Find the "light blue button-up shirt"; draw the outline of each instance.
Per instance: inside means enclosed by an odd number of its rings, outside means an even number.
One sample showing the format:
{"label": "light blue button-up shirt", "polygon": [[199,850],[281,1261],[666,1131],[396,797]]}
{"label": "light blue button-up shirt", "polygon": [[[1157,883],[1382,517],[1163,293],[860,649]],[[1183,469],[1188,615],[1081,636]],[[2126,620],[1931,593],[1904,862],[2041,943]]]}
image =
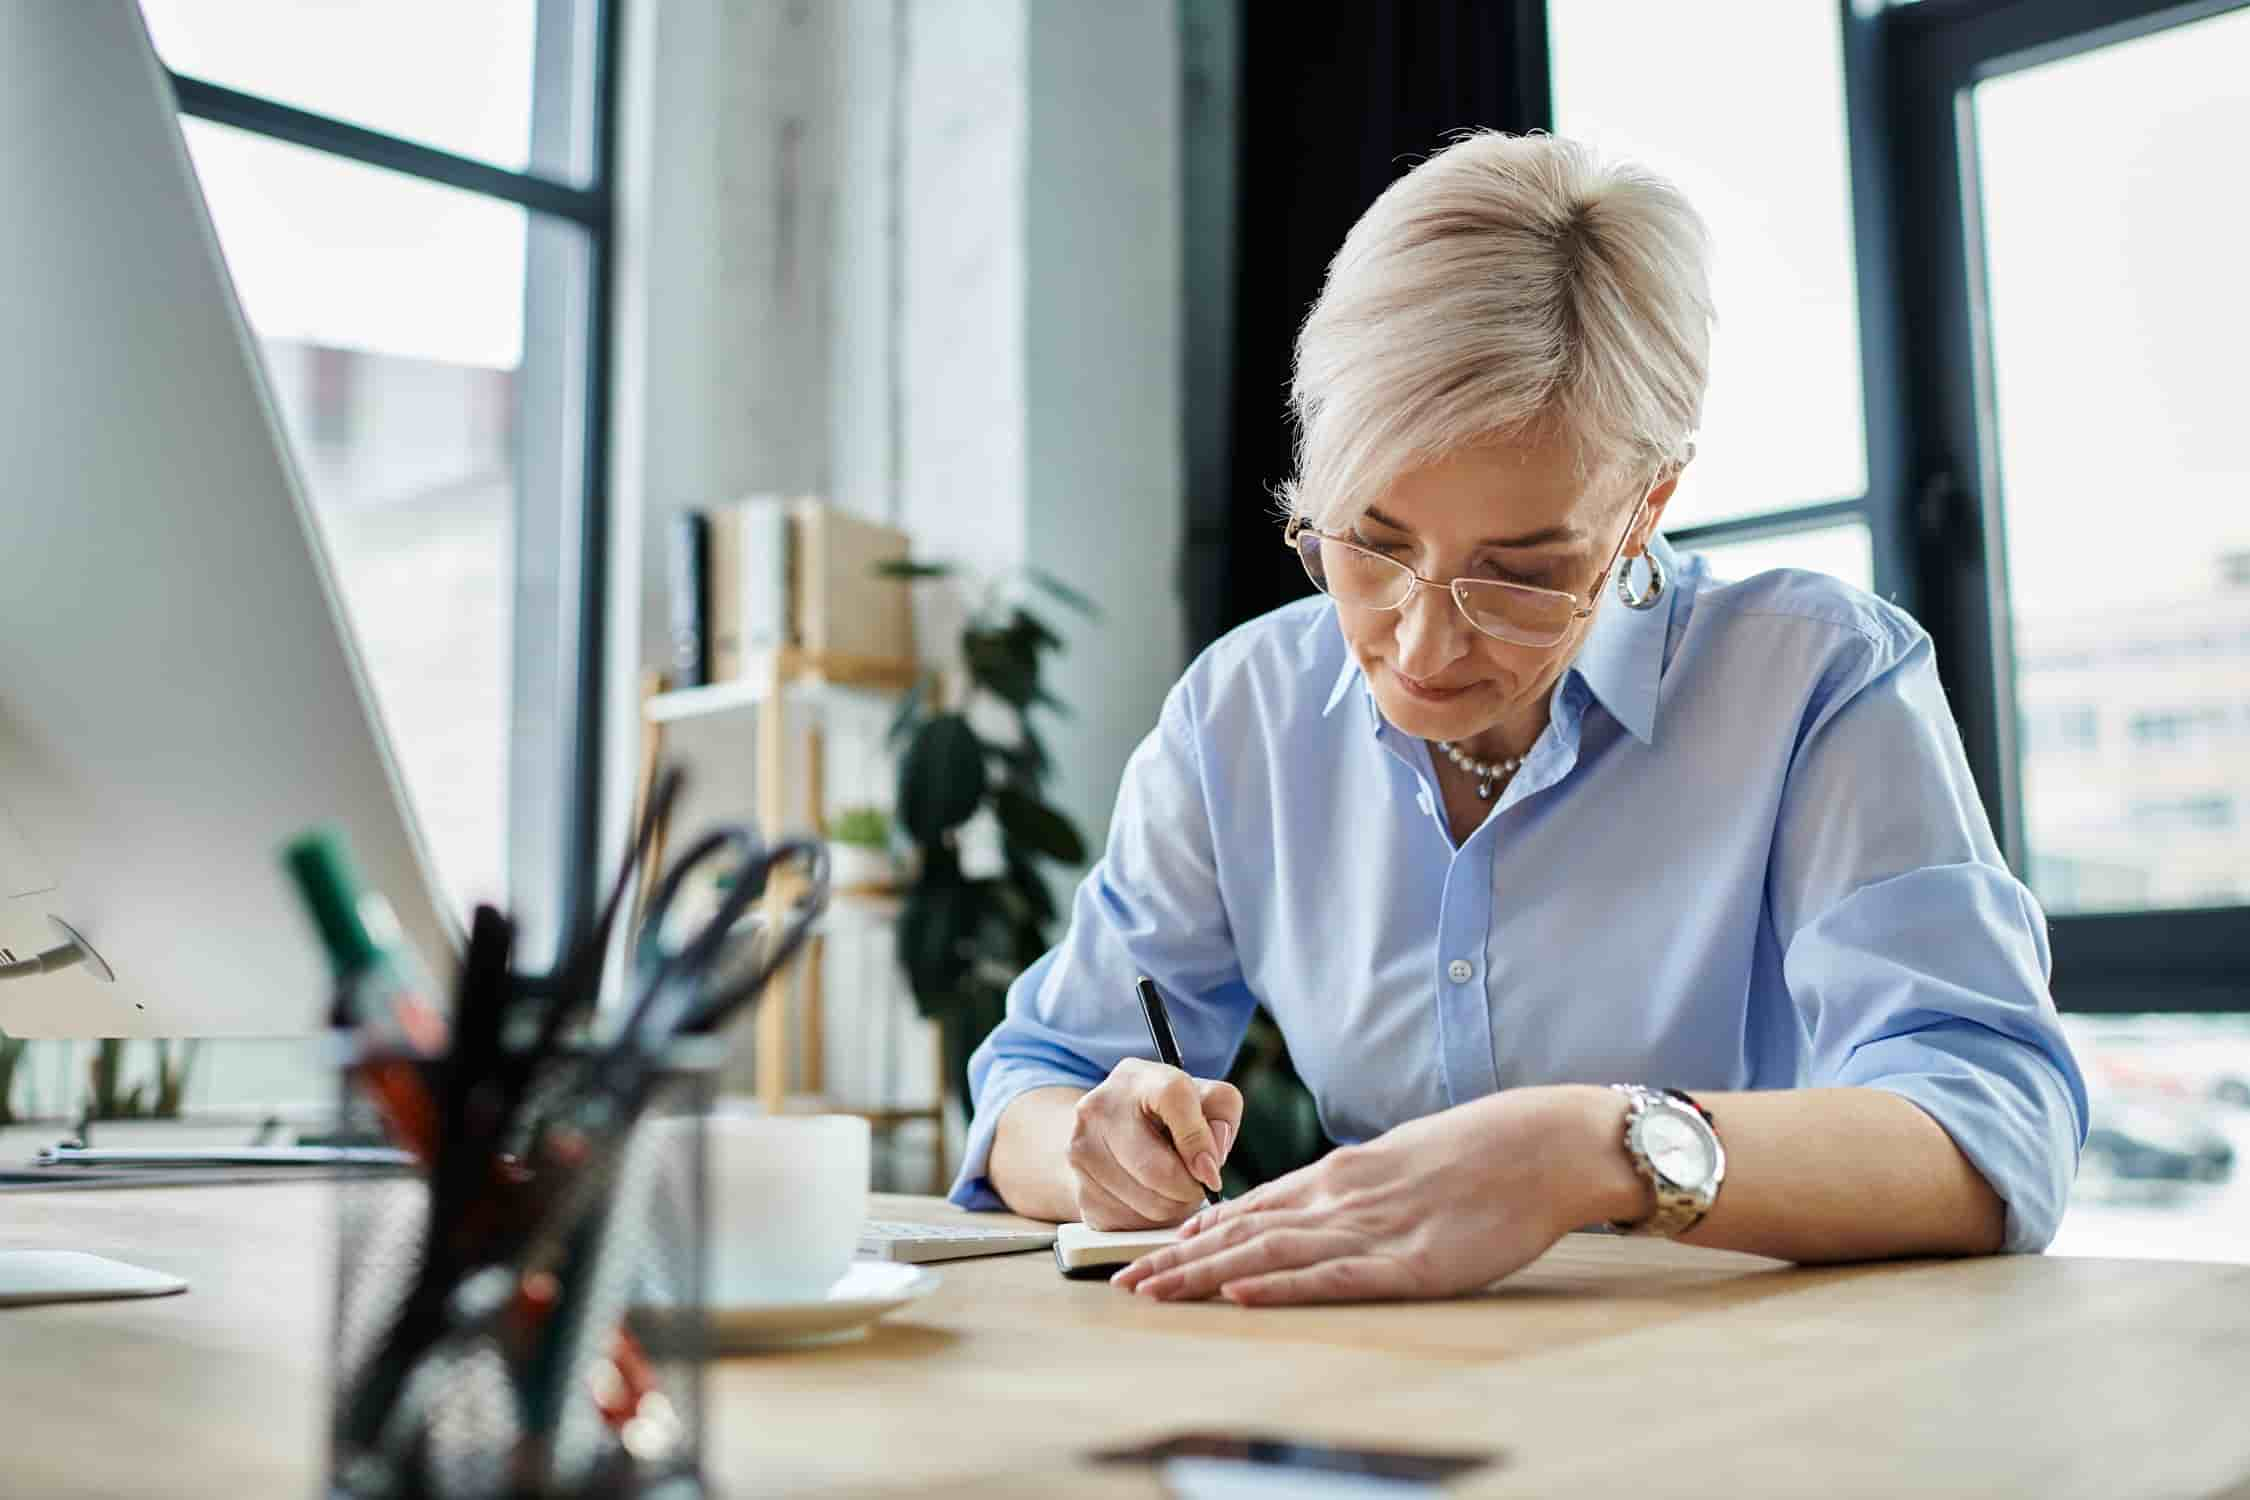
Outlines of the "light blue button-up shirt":
{"label": "light blue button-up shirt", "polygon": [[1332,1140],[1354,1144],[1407,1121],[1517,1085],[1630,1081],[1708,1091],[1864,1084],[1901,1094],[1936,1119],[2007,1204],[2006,1248],[2041,1249],[2061,1218],[2086,1130],[2086,1091],[2046,988],[2050,960],[2043,915],[1996,849],[1922,630],[1901,611],[1824,576],[1787,570],[1725,584],[1658,543],[1676,583],[1648,613],[1606,602],[1552,697],[1550,723],[1483,823],[1455,847],[1427,745],[1385,722],[1325,597],[1296,601],[1230,632],[1191,664],[1125,769],[1105,853],[1076,891],[1065,938],[1015,981],[1006,1019],[971,1059],[976,1109],[955,1203],[999,1208],[985,1175],[995,1122],[1016,1094],[1042,1086],[1093,1087],[1124,1057],[1150,1055],[1132,982],[1145,972],[1163,988],[1187,1070],[1205,1078],[1227,1073],[1257,1002],[1273,1014]]}

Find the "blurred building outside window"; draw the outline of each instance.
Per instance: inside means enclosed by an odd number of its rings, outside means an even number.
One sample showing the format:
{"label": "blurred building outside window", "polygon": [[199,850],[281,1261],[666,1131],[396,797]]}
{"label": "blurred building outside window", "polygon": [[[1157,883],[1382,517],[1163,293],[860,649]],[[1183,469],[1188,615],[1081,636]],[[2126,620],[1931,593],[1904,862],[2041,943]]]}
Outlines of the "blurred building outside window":
{"label": "blurred building outside window", "polygon": [[[1985,80],[1973,92],[2005,546],[2007,617],[2012,637],[2027,878],[2052,915],[2250,904],[2250,604],[2250,456],[2240,443],[2240,351],[2250,344],[2250,281],[2240,266],[2250,215],[2241,195],[2208,191],[2235,170],[2232,143],[2250,133],[2250,99],[2239,83],[2250,62],[2250,13],[2236,11]],[[2093,704],[2110,732],[2081,742],[2036,731],[2065,707]],[[2082,124],[2095,109],[2134,128],[2086,132]],[[2087,140],[2065,163],[2051,149],[2059,131]]]}

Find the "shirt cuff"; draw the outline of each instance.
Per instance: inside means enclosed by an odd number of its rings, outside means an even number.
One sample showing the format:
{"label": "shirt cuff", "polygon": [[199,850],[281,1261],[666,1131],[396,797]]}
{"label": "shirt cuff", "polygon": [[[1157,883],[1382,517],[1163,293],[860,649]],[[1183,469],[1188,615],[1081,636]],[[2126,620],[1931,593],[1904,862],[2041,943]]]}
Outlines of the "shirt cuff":
{"label": "shirt cuff", "polygon": [[2059,1069],[2031,1045],[1975,1023],[1958,1021],[1864,1044],[1853,1052],[1836,1084],[1879,1088],[1910,1100],[1936,1121],[2006,1205],[2003,1252],[2024,1253],[2040,1251],[2052,1241],[2067,1205],[2085,1135],[2085,1109]]}
{"label": "shirt cuff", "polygon": [[1090,1091],[1100,1081],[1054,1068],[1020,1063],[996,1066],[984,1080],[969,1125],[967,1147],[962,1167],[948,1196],[951,1203],[971,1211],[1009,1212],[1008,1206],[991,1186],[987,1174],[991,1148],[999,1119],[1017,1096],[1034,1089],[1058,1086]]}

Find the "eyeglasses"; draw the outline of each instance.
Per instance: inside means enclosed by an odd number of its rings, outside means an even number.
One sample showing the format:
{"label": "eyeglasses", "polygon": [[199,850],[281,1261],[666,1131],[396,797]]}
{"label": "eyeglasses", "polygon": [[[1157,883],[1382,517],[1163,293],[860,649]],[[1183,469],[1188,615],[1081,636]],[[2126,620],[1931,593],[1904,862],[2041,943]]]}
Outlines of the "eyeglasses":
{"label": "eyeglasses", "polygon": [[1583,597],[1569,592],[1496,580],[1456,577],[1448,583],[1421,576],[1402,563],[1355,542],[1315,529],[1302,517],[1290,518],[1283,539],[1296,553],[1315,586],[1341,603],[1376,610],[1401,610],[1419,585],[1445,589],[1473,628],[1493,638],[1530,647],[1550,647],[1561,642],[1575,621],[1590,617],[1646,504],[1645,495],[1607,562]]}

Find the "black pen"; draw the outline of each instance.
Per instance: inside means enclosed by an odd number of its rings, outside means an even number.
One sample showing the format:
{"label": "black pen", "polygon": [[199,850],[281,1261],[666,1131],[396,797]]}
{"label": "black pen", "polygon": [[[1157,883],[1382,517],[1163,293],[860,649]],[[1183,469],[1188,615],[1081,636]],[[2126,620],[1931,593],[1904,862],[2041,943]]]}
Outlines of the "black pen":
{"label": "black pen", "polygon": [[[1152,980],[1145,975],[1137,978],[1136,986],[1147,1027],[1160,1060],[1168,1066],[1185,1071],[1160,993]],[[1216,1206],[1221,1200],[1217,1192],[1205,1187],[1206,1204]]]}

